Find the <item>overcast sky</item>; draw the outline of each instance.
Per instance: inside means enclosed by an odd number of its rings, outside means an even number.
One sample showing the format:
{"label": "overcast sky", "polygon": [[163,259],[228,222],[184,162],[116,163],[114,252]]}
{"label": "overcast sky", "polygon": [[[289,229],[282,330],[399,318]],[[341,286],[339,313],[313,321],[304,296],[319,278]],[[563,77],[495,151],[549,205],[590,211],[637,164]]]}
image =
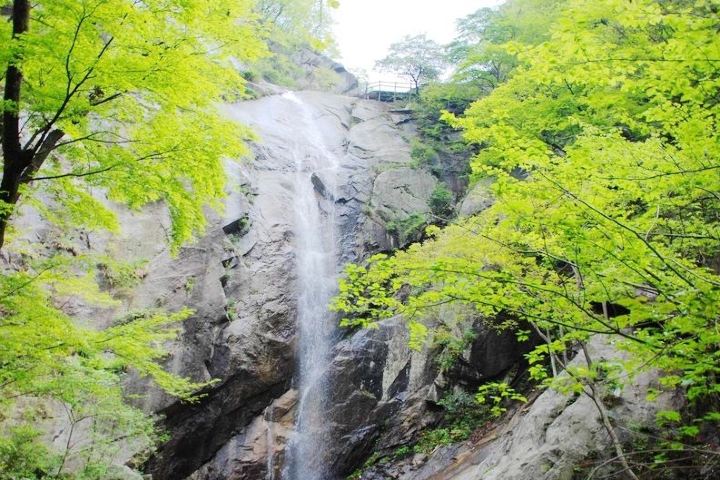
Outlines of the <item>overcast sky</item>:
{"label": "overcast sky", "polygon": [[341,0],[339,9],[335,13],[335,35],[341,55],[340,61],[351,71],[362,69],[369,73],[371,81],[384,79],[389,75],[372,72],[375,62],[385,56],[391,44],[401,39],[406,35],[426,34],[434,40],[442,44],[447,43],[455,37],[455,21],[483,7],[499,5],[503,0]]}

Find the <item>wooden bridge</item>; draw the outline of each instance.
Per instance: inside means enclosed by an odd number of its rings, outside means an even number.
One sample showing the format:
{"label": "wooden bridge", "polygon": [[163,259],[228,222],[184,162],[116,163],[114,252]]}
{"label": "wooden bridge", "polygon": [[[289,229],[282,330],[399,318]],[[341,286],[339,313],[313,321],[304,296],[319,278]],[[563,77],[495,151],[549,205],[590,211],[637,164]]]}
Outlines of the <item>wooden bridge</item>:
{"label": "wooden bridge", "polygon": [[391,102],[408,100],[416,95],[416,90],[414,85],[410,83],[396,82],[389,82],[380,81],[366,84],[364,90],[361,90],[360,95],[362,98],[375,100],[385,102]]}

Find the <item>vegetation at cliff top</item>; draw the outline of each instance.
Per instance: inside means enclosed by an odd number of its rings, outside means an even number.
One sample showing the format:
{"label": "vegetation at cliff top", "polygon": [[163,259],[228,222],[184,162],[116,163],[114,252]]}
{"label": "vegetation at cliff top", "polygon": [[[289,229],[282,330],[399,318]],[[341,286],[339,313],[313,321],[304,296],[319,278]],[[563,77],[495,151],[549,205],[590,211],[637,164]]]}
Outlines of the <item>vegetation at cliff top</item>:
{"label": "vegetation at cliff top", "polygon": [[[402,313],[410,327],[412,345],[419,346],[437,336],[451,333],[432,311],[452,303],[467,305],[498,329],[514,329],[523,341],[534,336],[540,343],[528,356],[532,378],[544,386],[587,395],[594,401],[616,448],[619,476],[657,478],[683,465],[681,455],[668,454],[654,462],[630,465],[604,409],[603,396],[639,373],[657,369],[663,373],[648,402],[663,392],[681,393],[685,405],[678,411],[660,413],[659,448],[716,451],[720,410],[720,333],[717,328],[720,300],[720,99],[720,2],[713,0],[571,0],[557,1],[513,0],[498,10],[482,10],[462,23],[463,33],[450,51],[459,66],[451,83],[427,88],[433,91],[459,92],[474,91],[478,98],[463,111],[453,108],[441,115],[446,127],[429,124],[430,128],[461,130],[464,142],[477,152],[471,159],[473,180],[492,178],[495,205],[475,216],[428,232],[433,238],[394,255],[376,255],[365,265],[349,265],[334,306],[345,314],[343,325],[368,327],[385,318]],[[591,358],[586,347],[591,336],[602,336],[627,353],[612,362]],[[577,351],[582,363],[565,363]],[[701,475],[714,475],[711,467]]]}
{"label": "vegetation at cliff top", "polygon": [[411,80],[417,93],[420,91],[420,86],[439,78],[446,64],[442,48],[439,44],[423,35],[405,37],[400,41],[391,45],[387,56],[376,63],[378,70],[391,72],[404,76]]}
{"label": "vegetation at cliff top", "polygon": [[[139,267],[100,255],[77,239],[90,231],[118,232],[119,225],[111,204],[123,204],[134,210],[161,201],[172,220],[167,242],[173,252],[204,231],[206,208],[220,209],[225,191],[224,159],[240,159],[247,151],[243,141],[253,136],[247,129],[220,116],[217,104],[246,98],[245,81],[237,64],[247,67],[272,54],[267,44],[328,46],[326,12],[336,0],[236,0],[225,2],[154,0],[139,2],[128,0],[4,0],[0,2],[0,78],[5,96],[0,104],[3,166],[0,188],[0,246],[4,268],[0,280],[0,479],[63,478],[111,478],[114,474],[110,465],[119,455],[135,454],[133,462],[141,462],[161,437],[152,418],[130,404],[122,386],[131,374],[152,379],[165,393],[192,402],[204,385],[165,371],[165,344],[176,336],[180,322],[191,314],[191,310],[131,312],[109,323],[71,317],[68,310],[79,303],[108,314],[121,304],[112,294],[143,277]],[[54,244],[38,242],[16,226],[24,208],[36,211],[53,231]],[[41,434],[59,414],[66,417],[66,426],[51,452]]]}

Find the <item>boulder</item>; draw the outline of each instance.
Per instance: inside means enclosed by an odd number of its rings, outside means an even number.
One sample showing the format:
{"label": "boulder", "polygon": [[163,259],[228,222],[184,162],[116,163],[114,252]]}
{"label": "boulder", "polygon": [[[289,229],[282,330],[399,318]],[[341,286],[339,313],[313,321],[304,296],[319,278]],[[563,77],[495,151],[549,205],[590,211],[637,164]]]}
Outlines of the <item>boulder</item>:
{"label": "boulder", "polygon": [[431,195],[437,184],[435,177],[423,170],[408,168],[396,168],[380,173],[376,178],[374,183],[371,207],[378,216],[387,222],[405,219],[414,214],[428,214],[430,210],[428,203]]}
{"label": "boulder", "polygon": [[425,227],[429,222],[430,211],[429,200],[437,184],[436,178],[426,171],[409,167],[392,167],[378,174],[373,183],[371,197],[366,208],[369,214],[361,234],[362,239],[367,251],[389,251],[396,248],[401,248],[421,238]]}
{"label": "boulder", "polygon": [[[549,389],[539,396],[526,413],[521,411],[510,420],[500,433],[497,440],[474,454],[462,463],[453,466],[432,478],[439,480],[449,479],[460,480],[475,479],[479,477],[489,480],[498,480],[510,478],[521,480],[559,480],[572,478],[576,466],[587,457],[593,455],[604,456],[613,449],[608,434],[602,424],[596,407],[590,398],[584,395],[568,396]],[[636,376],[622,391],[616,392],[612,404],[607,406],[609,414],[621,437],[627,439],[627,432],[621,425],[635,424],[647,427],[655,424],[656,413],[660,410],[673,408],[671,395],[665,394],[653,403],[645,400],[650,389],[659,387],[657,373],[647,373]],[[603,339],[596,337],[588,348],[594,361],[617,359],[621,354]],[[575,367],[585,360],[580,353],[572,363]]]}
{"label": "boulder", "polygon": [[293,54],[293,63],[301,66],[306,73],[298,82],[297,88],[305,90],[320,90],[338,94],[353,95],[358,92],[358,79],[341,64],[320,53],[318,53],[306,48],[302,48]]}
{"label": "boulder", "polygon": [[479,181],[471,187],[462,201],[458,212],[460,217],[466,217],[478,214],[493,205],[494,201],[494,197],[492,194],[491,188],[494,181],[491,179],[486,178]]}
{"label": "boulder", "polygon": [[[515,367],[521,367],[526,364],[524,355],[530,351],[537,339],[533,336],[526,342],[521,343],[517,341],[516,335],[513,330],[498,331],[482,319],[473,319],[476,314],[464,308],[455,313],[459,318],[460,324],[472,324],[472,329],[475,337],[468,347],[456,360],[446,374],[447,380],[450,384],[463,387],[466,391],[474,391],[480,384],[505,377]],[[456,332],[459,337],[463,332]]]}

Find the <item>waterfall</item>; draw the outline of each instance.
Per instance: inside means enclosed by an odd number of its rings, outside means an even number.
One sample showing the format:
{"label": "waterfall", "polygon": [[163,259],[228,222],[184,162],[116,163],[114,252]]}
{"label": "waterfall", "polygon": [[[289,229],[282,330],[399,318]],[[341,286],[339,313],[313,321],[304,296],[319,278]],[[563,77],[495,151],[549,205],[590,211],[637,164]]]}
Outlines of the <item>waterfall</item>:
{"label": "waterfall", "polygon": [[264,418],[267,425],[266,439],[267,447],[266,469],[267,471],[265,480],[275,480],[275,447],[273,423],[274,420],[272,414],[273,405],[270,405],[265,409]]}
{"label": "waterfall", "polygon": [[333,196],[339,161],[336,156],[327,146],[313,116],[313,111],[294,93],[286,93],[282,97],[294,103],[299,115],[297,127],[302,130],[306,144],[299,148],[294,148],[295,170],[294,186],[295,248],[298,292],[297,303],[298,357],[297,382],[299,393],[295,430],[288,442],[283,480],[326,480],[327,474],[322,454],[324,450],[324,394],[327,390],[323,382],[323,372],[327,363],[332,342],[334,326],[333,318],[327,308],[330,299],[335,294],[337,270],[335,206]]}

